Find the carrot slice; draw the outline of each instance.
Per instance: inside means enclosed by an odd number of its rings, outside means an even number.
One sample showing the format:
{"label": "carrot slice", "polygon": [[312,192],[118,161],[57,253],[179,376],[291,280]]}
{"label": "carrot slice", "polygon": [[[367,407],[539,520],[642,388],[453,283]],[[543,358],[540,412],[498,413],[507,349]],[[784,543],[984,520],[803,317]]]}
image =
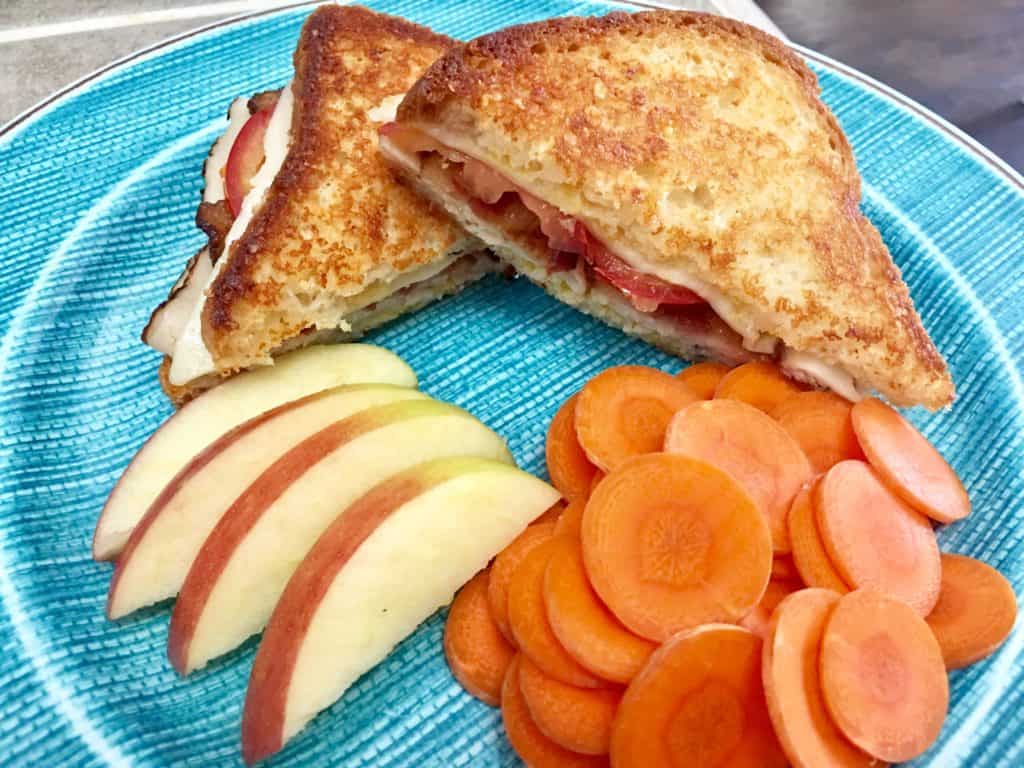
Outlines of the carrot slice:
{"label": "carrot slice", "polygon": [[790,545],[786,520],[792,499],[812,474],[811,466],[799,445],[778,423],[748,404],[734,400],[711,400],[697,403],[683,409],[672,419],[665,437],[665,451],[704,460],[724,470],[734,477],[753,498],[768,520],[775,553],[789,553]]}
{"label": "carrot slice", "polygon": [[588,496],[591,495],[601,481],[606,475],[603,471],[598,470],[595,474],[590,486]]}
{"label": "carrot slice", "polygon": [[827,708],[839,730],[854,744],[872,756],[891,762],[910,760],[926,751],[940,733],[948,707],[948,683],[939,645],[925,621],[906,603],[875,590],[859,589],[841,597],[826,624],[822,640],[820,666],[822,692]]}
{"label": "carrot slice", "polygon": [[567,535],[578,540],[581,534],[582,520],[585,507],[585,500],[575,500],[567,505],[555,525],[554,534],[557,536]]}
{"label": "carrot slice", "polygon": [[676,412],[697,399],[689,387],[675,377],[656,369],[639,366],[622,366],[607,369],[593,378],[583,387],[576,405],[575,422],[577,436],[589,460],[605,472],[614,469],[630,457],[661,450],[667,425]]}
{"label": "carrot slice", "polygon": [[797,571],[791,555],[778,555],[773,558],[771,577],[775,579],[799,580],[799,575]]}
{"label": "carrot slice", "polygon": [[788,522],[792,547],[793,562],[803,582],[809,586],[827,589],[842,594],[850,590],[832,563],[821,539],[816,514],[813,506],[815,481],[804,486],[794,499],[790,509]]}
{"label": "carrot slice", "polygon": [[552,629],[546,614],[543,597],[543,584],[545,572],[554,550],[555,539],[551,539],[538,545],[523,558],[514,572],[509,587],[508,606],[510,627],[518,648],[547,674],[563,682],[580,687],[601,687],[606,683],[590,673],[571,656],[559,642]]}
{"label": "carrot slice", "polygon": [[876,399],[870,398],[857,403],[852,410],[853,427],[868,460],[885,482],[891,486],[899,496],[918,511],[941,523],[947,523],[964,518],[970,513],[970,501],[963,485],[956,473],[928,440],[896,411]]}
{"label": "carrot slice", "polygon": [[558,501],[538,517],[534,520],[532,524],[542,524],[547,523],[556,524],[567,505],[562,501]]}
{"label": "carrot slice", "polygon": [[1016,596],[1010,583],[994,568],[970,557],[944,553],[941,557],[942,571],[940,595],[938,601],[926,621],[937,638],[947,670],[961,668],[987,657],[1003,643],[1013,628],[1017,613]]}
{"label": "carrot slice", "polygon": [[732,768],[780,768],[787,764],[769,720],[761,679],[761,640],[743,628],[730,625],[710,624],[677,634],[657,651],[625,691],[612,731],[611,762],[616,768],[639,768],[699,766],[728,766]]}
{"label": "carrot slice", "polygon": [[756,607],[736,623],[763,639],[768,636],[770,622],[778,604],[789,595],[803,588],[803,584],[797,579],[780,579],[772,578],[769,583],[761,600]]}
{"label": "carrot slice", "polygon": [[656,647],[654,643],[638,636],[626,629],[600,600],[587,579],[579,537],[558,537],[544,580],[544,596],[547,615],[556,636],[562,645],[580,664],[602,679],[628,684],[642,667]]}
{"label": "carrot slice", "polygon": [[560,746],[578,753],[593,755],[608,754],[611,728],[623,691],[619,688],[590,689],[571,686],[544,674],[525,654],[520,661],[519,676],[521,692],[534,722],[542,733]]}
{"label": "carrot slice", "polygon": [[844,582],[854,588],[871,587],[901,600],[912,606],[922,618],[931,611],[938,598],[941,580],[941,562],[935,534],[927,519],[902,502],[878,477],[868,464],[858,461],[844,461],[834,466],[819,482],[815,490],[814,505],[820,534],[829,558]]}
{"label": "carrot slice", "polygon": [[560,746],[544,735],[533,721],[521,690],[520,675],[521,654],[517,654],[510,665],[502,689],[501,709],[503,725],[510,744],[523,761],[532,768],[608,768],[607,758],[575,753]]}
{"label": "carrot slice", "polygon": [[811,391],[791,395],[776,406],[770,414],[800,445],[816,473],[823,473],[840,461],[848,459],[863,459],[864,455],[854,431],[851,417],[852,403],[831,392]]}
{"label": "carrot slice", "polygon": [[865,768],[879,764],[876,760],[853,745],[836,728],[826,708],[821,690],[819,666],[821,641],[826,623],[839,599],[839,595],[829,590],[813,588],[799,591],[783,600],[776,609],[765,640],[763,655],[763,682],[770,716],[783,750],[794,768]]}
{"label": "carrot slice", "polygon": [[715,362],[702,362],[690,366],[677,374],[677,378],[688,386],[698,398],[706,400],[711,399],[715,396],[715,392],[721,380],[730,370],[728,366]]}
{"label": "carrot slice", "polygon": [[582,541],[586,570],[597,594],[625,626],[643,637],[660,642],[679,630],[714,621],[736,621],[758,603],[770,577],[771,543],[765,519],[744,489],[729,475],[704,461],[668,454],[651,454],[633,458],[605,478],[588,502],[583,517]]}
{"label": "carrot slice", "polygon": [[770,413],[779,404],[787,398],[802,391],[802,387],[782,374],[778,367],[771,363],[763,362],[751,362],[736,367],[724,376],[719,383],[713,396],[717,399],[732,399],[742,401],[766,413]]}
{"label": "carrot slice", "polygon": [[540,523],[529,526],[501,552],[496,557],[492,565],[488,588],[488,600],[492,615],[502,635],[511,643],[515,643],[509,624],[508,613],[508,594],[511,578],[522,559],[538,545],[551,538],[554,530],[554,523]]}
{"label": "carrot slice", "polygon": [[553,418],[548,430],[545,450],[548,473],[552,483],[568,500],[587,496],[597,469],[588,459],[577,438],[575,423],[575,415],[579,394],[575,394],[564,402]]}
{"label": "carrot slice", "polygon": [[469,694],[492,706],[499,706],[501,687],[509,664],[515,654],[515,649],[504,639],[491,616],[487,597],[489,570],[482,570],[459,591],[452,604],[445,625],[443,645],[446,659],[454,677]]}

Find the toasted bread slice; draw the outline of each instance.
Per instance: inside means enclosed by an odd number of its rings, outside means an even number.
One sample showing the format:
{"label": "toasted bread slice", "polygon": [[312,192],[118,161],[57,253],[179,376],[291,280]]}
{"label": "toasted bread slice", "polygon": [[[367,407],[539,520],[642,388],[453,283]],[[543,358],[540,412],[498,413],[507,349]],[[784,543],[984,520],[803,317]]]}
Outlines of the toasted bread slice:
{"label": "toasted bread slice", "polygon": [[[201,215],[200,222],[211,237],[209,279],[169,351],[171,361],[160,376],[170,397],[179,401],[223,376],[254,365],[271,363],[274,354],[311,342],[349,340],[398,315],[447,294],[497,268],[497,261],[443,212],[397,183],[377,152],[377,124],[390,118],[403,93],[453,41],[417,25],[359,7],[328,6],[317,9],[304,24],[294,57],[295,77],[280,93],[250,104],[250,113],[275,104],[263,140],[265,158],[234,218],[228,213],[228,231]],[[176,296],[184,295],[191,282],[186,279]],[[206,195],[207,214],[215,202]]]}
{"label": "toasted bread slice", "polygon": [[[774,355],[795,375],[825,383],[852,397],[873,388],[897,404],[939,408],[951,402],[955,392],[945,364],[921,324],[906,287],[877,230],[859,211],[860,183],[852,152],[835,118],[820,100],[816,77],[782,42],[746,25],[707,14],[659,11],[584,19],[563,18],[506,29],[447,51],[412,88],[398,109],[397,124],[384,127],[381,149],[396,167],[500,253],[561,297],[601,315],[592,287],[610,274],[629,278],[615,285],[642,285],[644,295],[619,290],[650,325],[669,320],[658,296],[671,295],[677,309],[694,300],[678,289],[688,289],[737,334],[749,355]],[[576,290],[551,249],[581,253]],[[663,345],[687,353],[685,330],[660,335]],[[594,260],[588,242],[614,258],[612,270]],[[524,205],[546,231],[524,224]],[[509,205],[509,192],[519,193],[519,209]]]}

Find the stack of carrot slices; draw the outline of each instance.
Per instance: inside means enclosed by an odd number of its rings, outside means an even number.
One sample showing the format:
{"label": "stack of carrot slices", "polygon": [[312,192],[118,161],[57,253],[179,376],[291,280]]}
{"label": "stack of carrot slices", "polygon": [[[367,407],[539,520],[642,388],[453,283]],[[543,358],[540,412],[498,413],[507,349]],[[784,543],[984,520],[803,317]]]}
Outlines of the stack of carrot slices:
{"label": "stack of carrot slices", "polygon": [[691,366],[677,376],[639,366],[614,367],[597,375],[559,409],[547,433],[546,456],[551,481],[566,498],[530,526],[459,592],[448,614],[443,647],[453,675],[470,694],[500,709],[513,749],[533,768],[588,766],[659,768],[663,766],[873,766],[915,758],[932,744],[941,730],[948,703],[947,671],[978,661],[997,649],[1010,633],[1016,617],[1016,596],[1004,576],[976,559],[940,553],[932,524],[962,520],[971,511],[964,485],[934,447],[897,412],[873,398],[853,404],[832,393],[808,391],[768,363],[754,362],[733,369],[710,363]]}

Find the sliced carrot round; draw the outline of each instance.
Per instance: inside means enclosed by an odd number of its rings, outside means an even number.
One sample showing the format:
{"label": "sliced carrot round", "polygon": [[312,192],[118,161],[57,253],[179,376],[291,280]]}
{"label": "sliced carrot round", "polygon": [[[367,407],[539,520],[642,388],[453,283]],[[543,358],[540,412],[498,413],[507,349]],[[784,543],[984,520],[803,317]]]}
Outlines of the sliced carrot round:
{"label": "sliced carrot round", "polygon": [[512,576],[522,559],[538,545],[551,538],[554,530],[554,523],[540,523],[529,526],[501,552],[496,556],[491,567],[488,588],[488,602],[495,622],[505,639],[514,644],[514,639],[509,625],[508,614],[508,591]]}
{"label": "sliced carrot round", "polygon": [[547,523],[556,524],[560,517],[566,506],[565,502],[560,500],[553,505],[538,517],[534,520],[532,524],[542,524]]}
{"label": "sliced carrot round", "polygon": [[854,744],[874,757],[891,762],[903,762],[922,754],[938,738],[947,712],[948,702],[948,682],[939,645],[925,621],[907,604],[875,590],[859,589],[844,596],[839,600],[826,624],[822,640],[820,666],[822,692],[827,708],[839,730]]}
{"label": "sliced carrot round", "polygon": [[585,507],[585,500],[574,500],[568,504],[560,516],[554,528],[554,533],[556,536],[567,535],[574,538],[579,539],[582,525],[583,514]]}
{"label": "sliced carrot round", "polygon": [[816,481],[804,486],[794,499],[790,509],[788,521],[792,550],[793,562],[803,582],[809,586],[827,589],[843,594],[850,590],[833,564],[821,539],[817,518],[813,504]]}
{"label": "sliced carrot round", "polygon": [[443,644],[446,659],[454,677],[469,694],[492,706],[499,706],[501,687],[509,664],[515,654],[515,650],[500,633],[491,615],[487,597],[489,570],[484,570],[479,573],[460,590],[452,603],[445,625]]}
{"label": "sliced carrot round", "polygon": [[942,572],[940,593],[937,603],[926,619],[939,644],[947,670],[961,668],[987,657],[1003,643],[1013,628],[1017,613],[1016,596],[1010,583],[994,568],[970,557],[943,553],[941,557]]}
{"label": "sliced carrot round", "polygon": [[677,378],[688,386],[698,398],[706,400],[714,397],[717,388],[721,380],[730,370],[728,366],[715,362],[702,362],[690,366],[677,374]]}
{"label": "sliced carrot round", "polygon": [[797,393],[786,398],[773,409],[770,414],[800,445],[816,473],[823,473],[840,461],[848,459],[864,459],[863,454],[854,431],[851,417],[852,403],[831,392],[810,391]]}
{"label": "sliced carrot round", "polygon": [[763,652],[763,679],[769,714],[783,749],[793,768],[866,768],[879,764],[876,760],[853,745],[836,728],[826,708],[821,691],[819,666],[821,642],[825,625],[839,599],[839,595],[829,590],[811,588],[794,593],[780,603],[770,624]]}
{"label": "sliced carrot round", "polygon": [[605,476],[605,473],[599,470],[595,474],[590,486],[588,496],[592,494],[594,490]]}
{"label": "sliced carrot round", "polygon": [[731,476],[704,461],[670,454],[651,454],[634,458],[608,475],[588,501],[583,518],[582,541],[586,571],[597,594],[626,627],[645,638],[661,642],[679,630],[714,621],[735,621],[750,611],[759,601],[769,579],[772,558],[770,534],[764,517],[747,493]]}
{"label": "sliced carrot round", "polygon": [[729,766],[733,768],[780,768],[787,764],[769,721],[761,680],[761,640],[741,627],[711,623],[676,635],[658,650],[625,691],[612,731],[610,762],[617,768],[683,768],[687,766]]}
{"label": "sliced carrot round", "polygon": [[552,629],[546,614],[543,597],[543,585],[545,572],[554,550],[555,539],[551,539],[538,545],[521,560],[511,579],[508,598],[509,624],[517,647],[548,675],[568,684],[580,687],[601,687],[606,683],[590,673],[573,658],[559,642]]}
{"label": "sliced carrot round", "polygon": [[761,600],[755,608],[736,623],[762,638],[767,637],[771,620],[774,612],[779,603],[790,594],[803,589],[803,584],[797,579],[780,579],[772,578],[769,583]]}
{"label": "sliced carrot round", "polygon": [[874,398],[870,398],[857,403],[852,409],[852,423],[861,446],[869,461],[884,481],[894,489],[898,495],[918,511],[941,523],[947,523],[967,517],[971,508],[967,493],[957,474],[930,442],[895,410]]}
{"label": "sliced carrot round", "polygon": [[773,579],[782,579],[799,580],[799,575],[796,569],[791,555],[776,555],[773,559],[771,575]]}
{"label": "sliced carrot round", "polygon": [[547,468],[551,482],[568,500],[587,496],[597,469],[588,459],[577,438],[575,424],[575,412],[579,395],[575,394],[566,400],[554,416],[548,430],[545,449]]}
{"label": "sliced carrot round", "polygon": [[734,400],[713,400],[696,403],[681,410],[672,420],[666,433],[665,448],[667,452],[697,458],[715,465],[733,476],[753,498],[768,520],[775,553],[787,553],[791,549],[786,519],[792,499],[812,474],[811,466],[799,445],[778,423],[748,404]]}
{"label": "sliced carrot round", "polygon": [[800,385],[783,375],[779,368],[771,363],[758,361],[744,364],[733,369],[722,378],[717,387],[714,395],[715,399],[730,399],[742,401],[768,414],[785,399],[804,390]]}
{"label": "sliced carrot round", "polygon": [[924,617],[931,611],[938,598],[941,580],[940,554],[934,532],[927,519],[902,502],[878,477],[868,464],[858,461],[844,461],[833,467],[817,484],[813,505],[816,512],[819,531],[830,560],[845,583],[852,588],[872,588],[904,601]]}
{"label": "sliced carrot round", "polygon": [[575,753],[560,746],[544,735],[532,719],[520,686],[520,666],[522,655],[518,653],[508,668],[502,691],[501,707],[503,725],[510,744],[525,764],[533,768],[607,768],[607,760],[602,757]]}
{"label": "sliced carrot round", "polygon": [[544,579],[544,596],[547,615],[556,637],[573,658],[594,674],[604,679],[625,684],[632,680],[656,648],[654,643],[631,632],[623,626],[600,600],[588,580],[584,565],[581,545],[578,538],[562,536],[552,546],[554,550]]}
{"label": "sliced carrot round", "polygon": [[592,755],[602,755],[608,752],[612,723],[623,692],[621,688],[581,688],[569,685],[546,675],[525,656],[521,656],[519,672],[520,688],[528,709],[534,722],[543,734],[559,745],[575,752]]}
{"label": "sliced carrot round", "polygon": [[575,425],[578,439],[590,461],[606,472],[615,468],[628,458],[661,450],[667,425],[676,412],[697,399],[691,390],[677,378],[656,369],[640,366],[622,366],[607,369],[590,380],[580,392],[575,411]]}

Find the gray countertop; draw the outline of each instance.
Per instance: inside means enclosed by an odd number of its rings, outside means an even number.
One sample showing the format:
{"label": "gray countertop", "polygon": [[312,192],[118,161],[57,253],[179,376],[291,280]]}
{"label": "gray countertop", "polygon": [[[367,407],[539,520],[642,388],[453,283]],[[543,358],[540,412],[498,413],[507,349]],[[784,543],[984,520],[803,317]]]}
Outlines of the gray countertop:
{"label": "gray countertop", "polygon": [[[886,0],[761,0],[760,5],[788,37],[858,68],[908,94],[964,129],[1020,170],[1024,170],[1024,41],[1024,7],[1019,0],[907,0],[895,4]],[[239,13],[281,4],[283,0],[214,0],[0,0],[0,125],[57,90],[108,63],[161,40]],[[751,6],[750,0],[713,0],[745,13]],[[65,34],[53,34],[82,23],[94,28]]]}

